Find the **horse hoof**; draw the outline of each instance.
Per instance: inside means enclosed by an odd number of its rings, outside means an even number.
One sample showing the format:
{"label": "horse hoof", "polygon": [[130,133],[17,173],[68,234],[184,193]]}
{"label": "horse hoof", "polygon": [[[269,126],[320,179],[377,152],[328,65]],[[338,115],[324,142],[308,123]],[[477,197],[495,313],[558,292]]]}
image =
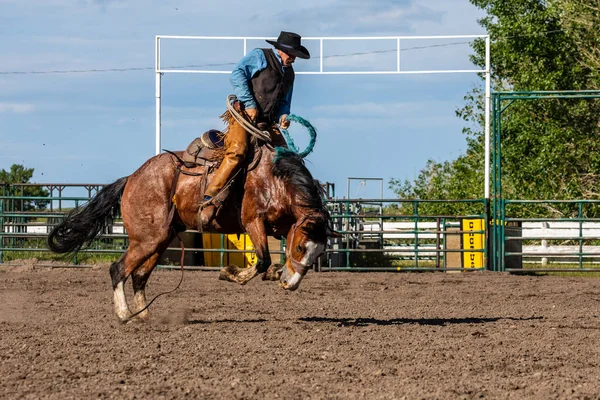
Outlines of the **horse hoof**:
{"label": "horse hoof", "polygon": [[219,276],[219,280],[221,280],[233,282],[238,282],[237,275],[239,274],[240,270],[237,266],[226,266],[221,269]]}
{"label": "horse hoof", "polygon": [[279,264],[272,264],[263,275],[262,280],[278,281],[279,280],[282,273],[283,265]]}

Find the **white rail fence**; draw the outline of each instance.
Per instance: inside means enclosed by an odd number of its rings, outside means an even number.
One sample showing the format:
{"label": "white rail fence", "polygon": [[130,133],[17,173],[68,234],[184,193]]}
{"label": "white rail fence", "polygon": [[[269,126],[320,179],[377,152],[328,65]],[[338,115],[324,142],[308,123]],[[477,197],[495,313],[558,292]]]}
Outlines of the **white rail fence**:
{"label": "white rail fence", "polygon": [[[521,229],[521,236],[507,239],[511,241],[529,241],[528,245],[523,243],[521,252],[524,262],[540,262],[544,265],[548,262],[571,262],[577,259],[579,254],[583,254],[588,262],[600,262],[600,245],[588,244],[594,240],[600,241],[600,222],[583,222],[557,221],[545,221],[543,222],[523,222]],[[414,240],[417,236],[419,240],[426,239],[430,240],[441,239],[445,235],[456,235],[456,233],[448,230],[449,226],[439,227],[435,222],[420,222],[416,224],[412,222],[384,222],[383,225],[377,223],[365,224],[363,237],[368,238],[382,237],[384,241],[403,239]],[[550,241],[561,242],[576,242],[582,238],[582,245],[576,244],[555,244]],[[392,245],[385,245],[384,248],[388,249],[397,248]],[[427,249],[426,246],[418,246],[419,249]],[[459,228],[456,223],[449,227]],[[422,255],[434,255],[427,253],[423,252]]]}

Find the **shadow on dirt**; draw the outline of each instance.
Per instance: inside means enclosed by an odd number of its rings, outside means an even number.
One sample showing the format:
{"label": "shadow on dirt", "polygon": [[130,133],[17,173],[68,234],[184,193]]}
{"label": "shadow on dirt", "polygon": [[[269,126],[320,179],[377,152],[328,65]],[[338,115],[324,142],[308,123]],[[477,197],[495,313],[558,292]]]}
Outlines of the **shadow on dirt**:
{"label": "shadow on dirt", "polygon": [[379,319],[373,318],[334,318],[312,317],[305,317],[299,318],[300,321],[318,323],[333,323],[339,326],[363,326],[376,325],[380,326],[395,325],[413,324],[433,326],[442,326],[458,324],[478,324],[491,323],[508,320],[511,321],[525,321],[540,320],[544,317],[529,317],[521,318],[507,317],[485,318],[418,318],[419,319],[407,318]]}

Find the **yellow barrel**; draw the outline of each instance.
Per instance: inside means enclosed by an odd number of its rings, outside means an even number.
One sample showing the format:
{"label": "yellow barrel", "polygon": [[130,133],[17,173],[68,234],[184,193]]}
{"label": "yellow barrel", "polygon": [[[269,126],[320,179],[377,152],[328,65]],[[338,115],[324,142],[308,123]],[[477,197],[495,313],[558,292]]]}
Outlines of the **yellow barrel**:
{"label": "yellow barrel", "polygon": [[[248,253],[241,253],[235,252],[223,254],[223,265],[234,265],[240,267],[248,267],[255,264],[257,260],[256,254],[254,252],[254,246],[247,234],[238,235],[234,234],[225,235],[209,233],[203,233],[203,243],[204,249],[220,249],[222,248],[230,250],[248,250]],[[221,252],[204,252],[204,260],[206,266],[220,266],[221,256]]]}

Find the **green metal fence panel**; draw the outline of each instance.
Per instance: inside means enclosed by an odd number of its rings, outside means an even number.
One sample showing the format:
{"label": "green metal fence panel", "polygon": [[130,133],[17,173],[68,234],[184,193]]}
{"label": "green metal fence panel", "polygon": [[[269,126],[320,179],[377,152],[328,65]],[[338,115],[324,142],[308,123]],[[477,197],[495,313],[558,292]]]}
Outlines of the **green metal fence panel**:
{"label": "green metal fence panel", "polygon": [[[328,201],[336,229],[343,235],[343,239],[334,241],[327,251],[326,265],[321,267],[322,270],[337,271],[423,271],[470,270],[462,265],[464,253],[477,253],[482,255],[482,264],[478,269],[485,269],[487,254],[485,222],[488,218],[485,199],[465,200],[409,200],[387,199],[346,199]],[[459,238],[470,233],[460,228],[460,222],[466,218],[482,220],[482,229],[470,232],[481,236],[482,247],[471,251],[460,247],[460,240],[455,249],[447,246],[449,236]],[[426,211],[444,206],[459,205],[476,210],[465,214],[447,214]],[[453,266],[448,266],[448,260],[452,254],[458,262]],[[368,207],[374,207],[383,209],[383,213],[371,213]]]}
{"label": "green metal fence panel", "polygon": [[[505,263],[507,255],[506,243],[516,239],[507,238],[506,225],[512,222],[518,222],[518,218],[511,218],[507,206],[528,200],[505,200],[502,190],[502,115],[509,107],[517,101],[524,101],[546,99],[595,99],[600,98],[600,90],[585,90],[583,91],[532,91],[510,92],[498,92],[492,93],[492,111],[491,158],[492,162],[491,171],[492,196],[490,200],[490,241],[489,250],[490,254],[489,265],[490,269],[496,271],[503,271],[507,270]],[[585,254],[581,249],[578,254],[579,266],[583,264]],[[582,200],[571,200],[581,207],[587,202]],[[571,239],[579,241],[582,250],[582,239]],[[550,204],[554,200],[543,200]],[[585,268],[576,268],[580,271]]]}
{"label": "green metal fence panel", "polygon": [[[107,219],[105,231],[87,248],[67,259],[62,256],[52,254],[47,247],[47,237],[52,227],[59,223],[67,212],[88,202],[104,185],[100,184],[71,184],[50,183],[46,184],[1,184],[0,209],[0,264],[15,258],[37,258],[43,261],[55,260],[66,261],[78,265],[89,260],[114,261],[125,251],[128,245],[128,236],[118,215],[114,220]],[[220,247],[206,249],[202,247],[186,247],[185,252],[220,253],[220,265],[204,269],[220,269],[224,264],[224,256],[228,254],[247,254],[253,251],[228,248],[226,244],[225,235],[220,235]],[[27,196],[27,188],[42,188],[48,192],[50,196]],[[44,207],[26,210],[27,206],[36,201],[46,203]],[[271,254],[284,255],[280,244],[279,248],[272,249]],[[168,248],[180,252],[180,246]],[[166,264],[158,267],[168,267]],[[77,196],[71,195],[75,191]]]}
{"label": "green metal fence panel", "polygon": [[[409,200],[403,201],[395,199],[328,200],[336,231],[344,236],[339,239],[333,239],[324,257],[319,259],[317,270],[346,270],[357,271],[462,270],[462,255],[468,251],[457,246],[449,246],[449,237],[458,238],[467,233],[460,229],[460,221],[464,218],[488,219],[484,199],[468,200]],[[47,234],[63,217],[66,212],[88,201],[102,185],[76,185],[46,184],[43,186],[54,188],[53,195],[46,197],[28,196],[21,190],[4,192],[0,199],[0,254],[0,263],[23,254],[49,260],[53,256],[46,247]],[[127,235],[118,216],[114,221],[107,221],[106,230],[92,245],[71,260],[73,264],[84,264],[92,257],[108,260],[117,258],[127,248]],[[225,264],[224,258],[227,253],[247,253],[248,250],[227,249],[224,235],[220,238],[220,248],[205,249],[197,246],[186,247],[186,252],[218,252],[220,256],[219,268]],[[428,207],[458,204],[476,211],[462,215],[427,212]],[[23,205],[36,200],[48,201],[46,208],[23,211]],[[279,249],[272,249],[271,253],[285,257],[284,246],[285,242],[281,240]],[[468,253],[483,254],[487,258],[486,245]],[[84,196],[74,196],[68,193],[70,188],[83,191]],[[470,234],[486,236],[485,228]],[[458,261],[451,265],[448,260],[453,256]],[[388,229],[390,223],[402,225]],[[178,245],[168,250],[180,250]]]}

